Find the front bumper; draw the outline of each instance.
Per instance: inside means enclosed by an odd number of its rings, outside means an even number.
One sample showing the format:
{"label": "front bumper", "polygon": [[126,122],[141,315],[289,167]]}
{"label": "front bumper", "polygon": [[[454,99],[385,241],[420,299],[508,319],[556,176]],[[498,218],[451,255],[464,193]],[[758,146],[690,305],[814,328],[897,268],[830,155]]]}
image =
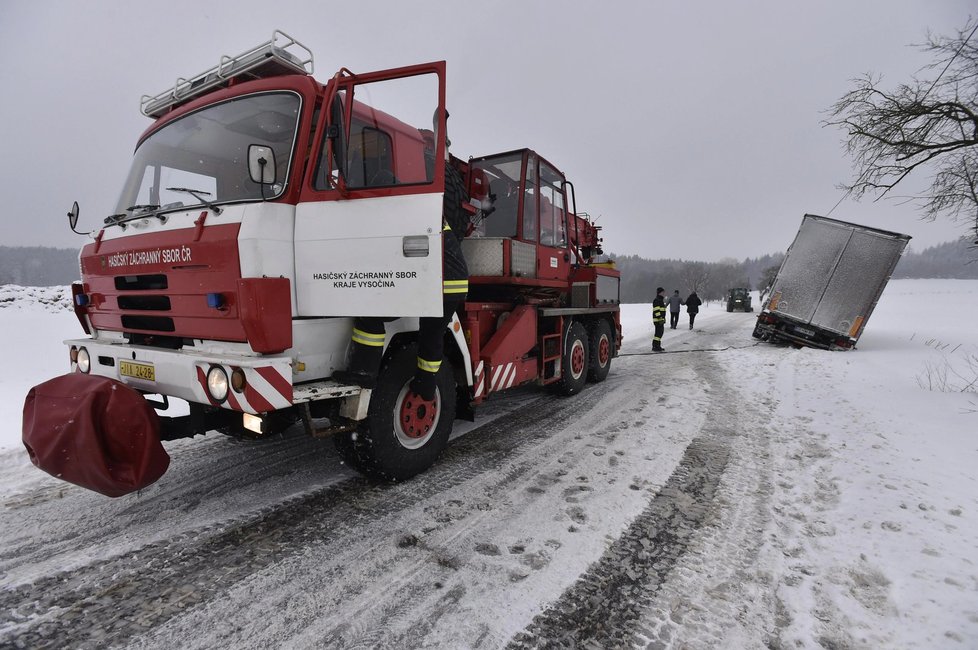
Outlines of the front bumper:
{"label": "front bumper", "polygon": [[[263,413],[293,406],[292,359],[287,356],[252,356],[230,353],[210,354],[191,349],[171,350],[130,344],[123,342],[99,341],[92,339],[65,340],[67,346],[86,349],[91,359],[90,374],[114,379],[144,393],[160,394],[193,402],[253,414]],[[207,372],[214,366],[222,367],[229,378],[235,369],[243,371],[246,383],[240,391],[229,389],[227,397],[220,401],[214,399],[207,390],[206,383]],[[146,378],[147,372],[142,372],[143,378],[123,375],[122,363],[133,362],[144,369],[148,367],[152,369],[152,378]],[[78,372],[77,364],[72,361],[72,372]]]}

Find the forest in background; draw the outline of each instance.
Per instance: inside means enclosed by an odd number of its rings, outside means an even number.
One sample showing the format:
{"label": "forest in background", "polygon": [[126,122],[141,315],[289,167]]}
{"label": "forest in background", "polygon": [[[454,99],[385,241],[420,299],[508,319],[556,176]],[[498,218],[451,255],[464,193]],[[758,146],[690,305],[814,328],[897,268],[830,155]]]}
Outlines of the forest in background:
{"label": "forest in background", "polygon": [[[731,258],[715,262],[706,262],[665,259],[652,260],[633,255],[611,256],[622,274],[621,285],[622,301],[628,303],[645,303],[653,301],[656,287],[662,286],[670,295],[676,288],[684,298],[694,289],[703,300],[721,299],[731,287],[765,288],[776,273],[784,256],[782,252],[739,261]],[[79,278],[78,250],[43,247],[0,247],[0,285],[43,286],[67,285]],[[894,278],[978,279],[978,248],[968,240],[962,239],[924,249],[919,252],[910,249],[902,257],[893,274]]]}
{"label": "forest in background", "polygon": [[24,286],[50,286],[67,285],[79,279],[80,272],[78,259],[79,249],[68,249],[45,247],[14,247],[0,246],[0,285],[9,284]]}

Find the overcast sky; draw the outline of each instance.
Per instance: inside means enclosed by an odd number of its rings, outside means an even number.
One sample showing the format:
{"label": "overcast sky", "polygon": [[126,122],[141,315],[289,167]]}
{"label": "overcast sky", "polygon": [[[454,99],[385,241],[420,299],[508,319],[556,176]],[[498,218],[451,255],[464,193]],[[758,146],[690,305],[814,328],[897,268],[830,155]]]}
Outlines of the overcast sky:
{"label": "overcast sky", "polygon": [[[341,67],[360,72],[446,59],[453,154],[464,158],[525,147],[534,148],[575,183],[578,209],[600,217],[607,252],[712,261],[783,251],[791,242],[804,212],[826,215],[844,194],[836,186],[852,176],[839,130],[820,126],[826,109],[850,87],[850,79],[871,70],[893,85],[906,80],[929,60],[910,44],[923,42],[928,29],[946,35],[965,25],[974,0],[688,1],[539,0],[487,1],[193,1],[144,2],[0,0],[0,173],[7,191],[0,212],[0,244],[77,247],[85,240],[69,231],[64,216],[74,199],[82,205],[81,227],[94,230],[113,209],[137,139],[150,122],[139,113],[139,99],[217,64],[221,54],[237,54],[268,39],[277,27],[313,50],[317,77],[323,81]],[[916,251],[958,237],[965,229],[947,222],[923,223],[911,205],[844,200],[832,217],[911,234]]]}

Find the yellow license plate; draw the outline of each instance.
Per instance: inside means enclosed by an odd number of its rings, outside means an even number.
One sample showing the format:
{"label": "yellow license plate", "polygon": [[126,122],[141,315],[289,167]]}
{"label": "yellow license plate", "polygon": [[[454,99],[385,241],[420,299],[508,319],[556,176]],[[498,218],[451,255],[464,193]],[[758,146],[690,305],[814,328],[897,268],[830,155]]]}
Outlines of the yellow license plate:
{"label": "yellow license plate", "polygon": [[140,363],[129,361],[120,361],[119,366],[120,375],[155,382],[155,369],[152,364]]}

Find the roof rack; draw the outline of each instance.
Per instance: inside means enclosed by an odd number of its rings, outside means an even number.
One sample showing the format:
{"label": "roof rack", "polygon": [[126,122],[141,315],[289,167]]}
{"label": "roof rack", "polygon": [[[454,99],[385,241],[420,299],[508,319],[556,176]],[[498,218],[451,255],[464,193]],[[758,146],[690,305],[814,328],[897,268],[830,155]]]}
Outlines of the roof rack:
{"label": "roof rack", "polygon": [[271,39],[236,56],[222,56],[218,65],[189,79],[178,78],[173,87],[155,96],[143,95],[140,104],[141,112],[147,117],[158,118],[176,106],[218,88],[228,86],[231,80],[236,78],[257,79],[288,74],[313,74],[313,55],[309,49],[290,36],[276,29]]}

